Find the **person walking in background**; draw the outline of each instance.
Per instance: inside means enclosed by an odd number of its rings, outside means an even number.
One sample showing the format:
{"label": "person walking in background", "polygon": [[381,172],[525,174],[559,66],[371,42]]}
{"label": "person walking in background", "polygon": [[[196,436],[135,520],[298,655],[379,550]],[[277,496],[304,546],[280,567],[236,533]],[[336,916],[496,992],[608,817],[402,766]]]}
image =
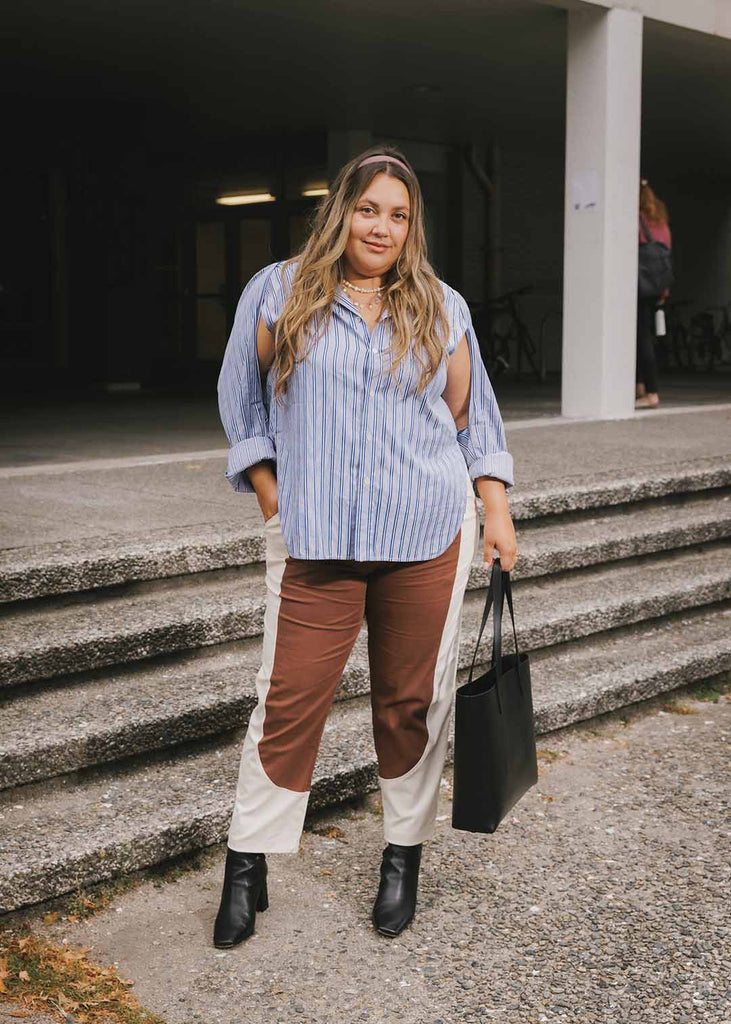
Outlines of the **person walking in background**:
{"label": "person walking in background", "polygon": [[[670,264],[670,255],[672,243],[667,207],[655,194],[646,179],[642,179],[640,185],[639,210],[639,225],[640,267],[637,318],[636,379],[636,408],[651,408],[659,406],[658,374],[655,350],[655,319],[657,308],[663,304],[669,293],[668,286],[662,287],[663,281],[655,272],[656,264],[652,257],[659,252],[666,274]],[[643,274],[643,258],[650,254],[648,273]],[[663,257],[662,249],[667,250],[667,255]]]}
{"label": "person walking in background", "polygon": [[256,680],[257,698],[244,741],[228,843],[222,895],[212,938],[219,949],[234,946],[253,933],[256,912],[268,907],[266,852],[298,852],[317,752],[335,690],[366,615],[372,717],[386,840],[372,922],[382,935],[396,936],[414,917],[422,844],[433,832],[456,679],[462,606],[471,564],[479,548],[478,494],[485,506],[484,561],[490,566],[496,548],[504,570],[514,566],[518,551],[506,494],[514,476],[501,418],[464,298],[436,277],[427,260],[423,200],[417,177],[402,153],[390,147],[377,147],[347,163],[320,204],[310,237],[297,257],[258,271],[241,296],[218,382],[220,415],[231,446],[226,475],[236,491],[255,492],[264,520],[267,586],[262,661]]}

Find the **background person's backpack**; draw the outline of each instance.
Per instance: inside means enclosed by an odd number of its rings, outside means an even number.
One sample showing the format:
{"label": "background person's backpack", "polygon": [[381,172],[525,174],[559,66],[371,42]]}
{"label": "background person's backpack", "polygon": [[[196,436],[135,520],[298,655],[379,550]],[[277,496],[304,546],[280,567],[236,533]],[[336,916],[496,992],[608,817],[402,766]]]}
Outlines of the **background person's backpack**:
{"label": "background person's backpack", "polygon": [[670,249],[661,242],[654,239],[644,218],[640,217],[641,230],[645,240],[640,240],[639,249],[638,278],[638,286],[639,296],[643,298],[658,297],[673,284],[674,279],[672,265],[672,258]]}

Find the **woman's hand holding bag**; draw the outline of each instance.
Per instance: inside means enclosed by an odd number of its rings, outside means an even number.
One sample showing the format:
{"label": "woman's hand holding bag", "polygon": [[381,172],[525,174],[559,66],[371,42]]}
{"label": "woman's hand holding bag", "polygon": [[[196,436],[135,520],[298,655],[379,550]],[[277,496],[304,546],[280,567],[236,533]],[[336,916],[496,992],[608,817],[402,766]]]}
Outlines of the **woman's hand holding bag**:
{"label": "woman's hand holding bag", "polygon": [[[485,511],[483,537],[484,548],[483,561],[488,568],[493,565],[493,556],[500,559],[505,571],[510,571],[515,565],[517,558],[517,539],[509,508],[505,486],[502,481],[488,478],[479,478],[478,489]],[[497,550],[497,556],[492,554]]]}

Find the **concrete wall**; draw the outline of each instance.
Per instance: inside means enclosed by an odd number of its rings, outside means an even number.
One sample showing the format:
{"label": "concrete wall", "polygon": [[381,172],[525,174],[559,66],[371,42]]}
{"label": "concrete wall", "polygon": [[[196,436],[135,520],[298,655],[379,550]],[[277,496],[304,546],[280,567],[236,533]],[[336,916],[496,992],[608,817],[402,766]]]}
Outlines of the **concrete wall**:
{"label": "concrete wall", "polygon": [[[555,139],[555,145],[535,147],[527,140],[512,138],[502,145],[502,285],[504,292],[530,284],[535,291],[519,301],[521,312],[537,345],[543,340],[545,365],[548,373],[561,371],[561,316],[563,257],[564,156],[562,138]],[[672,297],[693,300],[688,312],[731,301],[731,182],[670,166],[643,149],[643,167],[670,210],[674,242],[677,281]],[[474,178],[465,165],[462,174],[462,222],[463,256],[461,290],[468,300],[478,302],[484,299],[484,198]],[[446,148],[393,138],[392,142],[403,147],[421,175],[442,173],[446,164]]]}
{"label": "concrete wall", "polygon": [[[545,317],[551,312],[545,328],[547,370],[559,371],[561,361],[560,311],[562,290],[563,216],[563,138],[558,136],[552,146],[532,146],[529,140],[514,138],[501,145],[502,173],[501,177],[502,291],[509,291],[530,284],[534,290],[532,294],[520,299],[520,310],[538,346]],[[485,201],[482,191],[468,167],[462,164],[462,281],[452,281],[470,302],[482,302],[485,296],[484,244],[485,240]],[[420,176],[429,203],[428,177],[445,173],[447,147],[391,138],[390,142],[403,148]],[[439,273],[445,273],[440,264],[441,245],[430,253]],[[452,216],[453,212],[447,201],[444,216]],[[484,151],[478,147],[478,158],[484,161]],[[438,221],[437,227],[443,234],[444,226]],[[437,219],[442,211],[435,208]]]}
{"label": "concrete wall", "polygon": [[[532,283],[535,293],[520,300],[521,311],[537,343],[541,337],[541,327],[544,323],[545,365],[550,373],[561,369],[561,296],[562,292],[564,153],[545,149],[538,151],[515,143],[502,151],[503,173],[502,229],[503,253],[503,289],[507,291]],[[688,314],[707,306],[731,303],[731,180],[715,179],[697,172],[689,173],[660,164],[653,175],[652,152],[643,151],[643,166],[649,166],[651,181],[670,209],[676,277],[673,298],[692,300]],[[483,242],[483,199],[470,174],[464,173],[464,293],[469,299],[480,300],[483,296],[482,246]]]}
{"label": "concrete wall", "polygon": [[503,148],[503,205],[502,209],[503,257],[503,284],[505,292],[531,284],[533,292],[519,300],[521,313],[536,344],[540,345],[543,333],[545,366],[548,371],[559,371],[561,364],[561,317],[563,266],[564,163],[563,138],[556,140],[556,147],[532,147],[527,140],[515,140]]}
{"label": "concrete wall", "polygon": [[710,305],[731,303],[731,181],[715,180],[707,176],[695,175],[691,178],[683,176],[674,181],[670,180],[664,187],[661,180],[653,183],[668,205],[673,235],[676,284],[673,290],[673,297],[679,300],[690,300],[689,314]]}

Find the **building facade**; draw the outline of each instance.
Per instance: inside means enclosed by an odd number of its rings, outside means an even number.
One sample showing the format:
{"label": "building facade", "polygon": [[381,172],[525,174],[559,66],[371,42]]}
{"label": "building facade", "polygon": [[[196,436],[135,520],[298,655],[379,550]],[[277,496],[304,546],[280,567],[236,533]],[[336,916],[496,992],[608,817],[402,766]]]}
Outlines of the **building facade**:
{"label": "building facade", "polygon": [[[33,0],[8,14],[10,48],[1,66],[11,142],[2,165],[3,240],[0,246],[0,363],[8,391],[63,387],[209,386],[216,377],[240,289],[256,268],[294,252],[305,236],[317,197],[343,161],[375,140],[401,145],[419,173],[427,203],[430,250],[436,270],[478,308],[487,298],[526,287],[519,309],[536,351],[525,354],[524,372],[561,373],[564,415],[613,418],[633,413],[638,179],[644,173],[670,207],[676,249],[677,295],[697,308],[731,301],[731,140],[727,125],[731,99],[731,0],[639,0],[629,3],[516,0],[458,0],[437,4],[315,0],[304,11],[289,0],[197,0],[174,14],[159,0],[134,10],[125,5],[78,5],[65,10],[44,0]],[[239,205],[220,204],[230,194],[254,199]]]}

